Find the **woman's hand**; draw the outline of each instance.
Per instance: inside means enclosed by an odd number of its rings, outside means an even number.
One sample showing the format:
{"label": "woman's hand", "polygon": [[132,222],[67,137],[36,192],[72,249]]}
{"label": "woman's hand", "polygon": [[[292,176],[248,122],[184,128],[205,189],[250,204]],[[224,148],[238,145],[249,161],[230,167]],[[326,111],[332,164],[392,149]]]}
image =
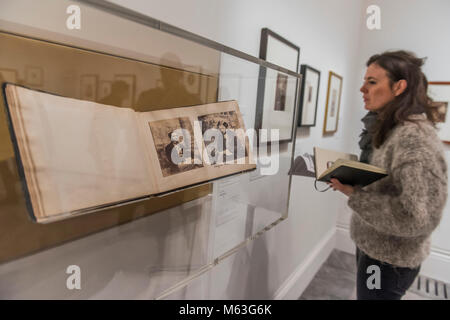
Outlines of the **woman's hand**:
{"label": "woman's hand", "polygon": [[343,193],[348,196],[350,196],[353,192],[354,190],[352,186],[348,185],[341,184],[338,179],[332,178],[330,183],[327,184],[332,187],[334,191],[337,190]]}

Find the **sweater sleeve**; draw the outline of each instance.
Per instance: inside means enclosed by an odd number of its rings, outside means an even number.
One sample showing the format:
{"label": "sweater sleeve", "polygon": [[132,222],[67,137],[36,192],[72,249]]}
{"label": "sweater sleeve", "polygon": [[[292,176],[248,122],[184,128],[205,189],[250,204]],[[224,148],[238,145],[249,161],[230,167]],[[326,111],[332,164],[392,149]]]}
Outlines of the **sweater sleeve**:
{"label": "sweater sleeve", "polygon": [[442,214],[442,210],[447,196],[446,169],[442,173],[445,177],[437,175],[433,167],[428,163],[421,161],[406,161],[392,170],[392,178],[393,182],[401,192],[396,195],[364,190],[362,188],[356,187],[348,200],[348,204],[360,218],[382,233],[405,237],[412,237],[424,235],[429,235],[438,225]]}

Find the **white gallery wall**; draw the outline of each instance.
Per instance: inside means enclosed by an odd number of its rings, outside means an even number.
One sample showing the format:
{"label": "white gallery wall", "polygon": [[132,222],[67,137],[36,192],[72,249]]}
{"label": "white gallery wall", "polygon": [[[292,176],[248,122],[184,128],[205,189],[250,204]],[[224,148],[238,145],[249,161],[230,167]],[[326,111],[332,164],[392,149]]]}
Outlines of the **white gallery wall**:
{"label": "white gallery wall", "polygon": [[[450,44],[444,44],[445,30],[449,30],[450,22],[444,18],[450,10],[448,1],[388,0],[384,1],[334,0],[230,0],[226,1],[214,0],[114,0],[113,2],[252,55],[258,57],[261,29],[267,27],[300,47],[300,63],[309,65],[321,71],[321,75],[316,126],[311,128],[298,128],[295,154],[311,153],[314,146],[350,152],[359,153],[357,142],[361,127],[360,118],[365,114],[358,91],[362,80],[365,59],[373,53],[392,48],[405,48],[430,57],[429,63],[425,69],[430,80],[448,80],[450,66],[444,59],[449,56]],[[347,250],[353,250],[346,236],[349,215],[345,198],[342,194],[329,191],[325,193],[315,192],[312,178],[293,177],[291,189],[289,217],[284,221],[217,265],[213,269],[168,298],[255,299],[298,298],[324,260],[335,246],[336,229],[340,247]],[[322,136],[328,76],[330,70],[344,77],[338,130],[333,136]],[[370,31],[366,28],[366,9],[369,4],[379,4],[381,8],[382,30]],[[34,19],[31,12],[25,10],[6,18],[10,21],[22,23],[28,19]],[[62,35],[59,22],[39,19],[38,23],[46,29]],[[449,241],[444,228],[434,239],[436,245],[447,251]],[[16,272],[10,278],[11,282],[26,275]],[[46,290],[65,291],[63,287],[52,287],[47,285]],[[14,1],[26,8],[27,0]],[[432,55],[438,62],[431,63]],[[448,217],[444,225],[449,226]]]}

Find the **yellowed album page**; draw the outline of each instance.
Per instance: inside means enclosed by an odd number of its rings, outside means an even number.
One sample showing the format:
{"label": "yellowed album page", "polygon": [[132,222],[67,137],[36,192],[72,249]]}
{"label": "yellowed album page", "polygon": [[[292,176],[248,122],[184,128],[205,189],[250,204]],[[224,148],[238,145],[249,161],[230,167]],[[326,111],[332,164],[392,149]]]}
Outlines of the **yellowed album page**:
{"label": "yellowed album page", "polygon": [[315,164],[316,178],[318,179],[321,175],[323,173],[338,159],[345,159],[349,160],[358,161],[357,155],[346,153],[315,147],[314,148]]}
{"label": "yellowed album page", "polygon": [[151,179],[145,156],[145,148],[139,134],[135,112],[131,109],[114,107],[86,101],[63,97],[8,84],[6,88],[8,107],[10,111],[13,126],[35,218],[39,222],[75,211],[142,197],[152,193]]}
{"label": "yellowed album page", "polygon": [[[140,124],[142,135],[147,144],[149,160],[157,185],[158,193],[180,188],[239,172],[250,170],[256,167],[248,140],[245,134],[245,128],[237,102],[233,100],[224,102],[154,111],[140,113]],[[206,148],[214,139],[209,139],[205,142],[203,138],[205,133],[209,129],[217,129],[217,132],[223,132],[223,152],[217,154],[216,159],[204,153],[215,148]],[[182,161],[173,162],[171,157],[173,148],[182,153],[176,143],[184,139],[191,139],[184,141],[185,145],[191,145],[189,156],[181,157]],[[235,140],[235,145],[246,145],[240,149],[244,152],[239,153],[234,150],[226,150],[226,129],[233,130],[237,133]],[[226,158],[231,153],[231,160]],[[223,161],[218,160],[221,156]]]}

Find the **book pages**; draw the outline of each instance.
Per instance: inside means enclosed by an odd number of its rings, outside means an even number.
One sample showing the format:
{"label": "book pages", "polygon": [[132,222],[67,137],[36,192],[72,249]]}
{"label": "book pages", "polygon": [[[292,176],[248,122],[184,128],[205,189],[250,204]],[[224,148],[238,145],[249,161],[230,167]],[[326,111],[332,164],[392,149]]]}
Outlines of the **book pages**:
{"label": "book pages", "polygon": [[[245,135],[245,128],[236,100],[216,103],[140,113],[140,125],[149,154],[149,161],[153,171],[159,193],[175,189],[235,173],[256,168],[251,150],[250,151],[248,140]],[[232,130],[244,134],[233,137],[234,145],[234,150],[229,150],[226,145]],[[184,156],[181,161],[172,161],[172,152],[181,154],[188,151],[188,156]],[[234,156],[236,149],[246,150],[239,156],[233,158],[232,162],[226,162],[226,156]],[[204,139],[208,134],[208,129],[215,129],[220,136]],[[216,151],[211,144],[211,140],[220,141],[221,146]],[[189,151],[183,150],[177,140],[184,141],[184,146],[190,146]],[[210,157],[211,153],[215,156]]]}
{"label": "book pages", "polygon": [[136,123],[135,112],[131,109],[114,107],[91,102],[62,97],[9,84],[6,87],[7,102],[18,150],[21,158],[25,179],[35,218],[39,222],[55,216],[93,207],[146,196],[151,193],[150,175],[145,157],[142,156],[143,149]]}

